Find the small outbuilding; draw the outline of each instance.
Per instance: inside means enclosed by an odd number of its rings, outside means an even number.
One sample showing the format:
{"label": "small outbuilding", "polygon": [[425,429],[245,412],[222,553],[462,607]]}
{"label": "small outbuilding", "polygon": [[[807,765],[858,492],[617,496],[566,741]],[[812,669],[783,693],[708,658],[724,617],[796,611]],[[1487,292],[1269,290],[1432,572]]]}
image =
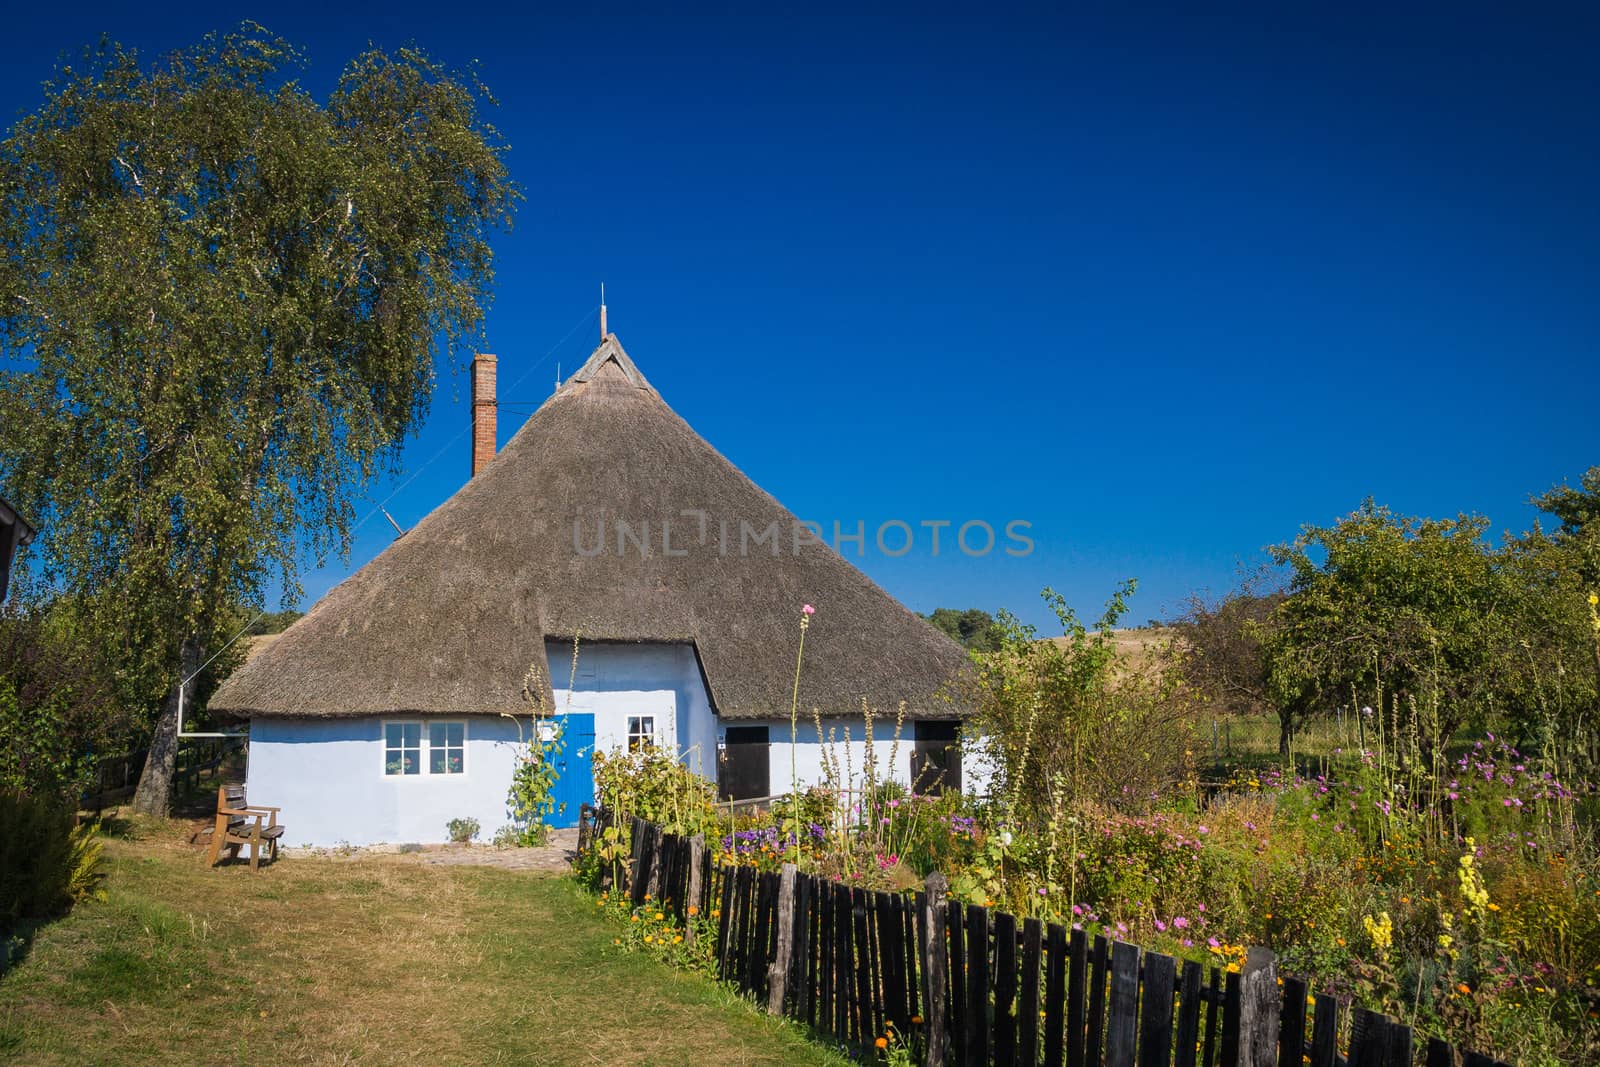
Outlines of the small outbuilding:
{"label": "small outbuilding", "polygon": [[473,365],[473,476],[457,493],[340,585],[224,682],[209,704],[214,713],[249,720],[249,795],[279,807],[300,844],[442,841],[451,818],[475,818],[486,837],[510,820],[505,803],[515,762],[540,719],[564,722],[566,743],[558,791],[567,824],[594,792],[589,757],[595,749],[654,745],[669,749],[735,800],[790,791],[790,710],[803,608],[812,605],[799,684],[800,723],[794,759],[803,786],[823,781],[826,736],[819,738],[813,708],[859,769],[864,753],[863,699],[880,712],[874,732],[879,764],[887,759],[899,707],[906,709],[893,776],[908,782],[916,758],[946,767],[945,785],[959,784],[960,758],[952,749],[965,708],[956,683],[969,662],[962,648],[888,595],[701,438],[660,397],[611,334],[495,455],[494,356],[479,356]]}

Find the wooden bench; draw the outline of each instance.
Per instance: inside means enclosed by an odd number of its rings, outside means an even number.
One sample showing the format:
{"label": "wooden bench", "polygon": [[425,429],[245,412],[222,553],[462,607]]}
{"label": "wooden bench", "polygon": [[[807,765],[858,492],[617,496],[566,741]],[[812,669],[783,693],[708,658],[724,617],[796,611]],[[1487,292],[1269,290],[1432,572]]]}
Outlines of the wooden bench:
{"label": "wooden bench", "polygon": [[250,866],[253,871],[258,870],[262,847],[269,849],[269,859],[275,861],[279,840],[286,829],[276,821],[280,808],[246,804],[243,788],[223,786],[218,789],[218,803],[209,856],[209,864],[215,866],[224,847],[229,849],[231,859],[237,859],[243,846],[250,846]]}

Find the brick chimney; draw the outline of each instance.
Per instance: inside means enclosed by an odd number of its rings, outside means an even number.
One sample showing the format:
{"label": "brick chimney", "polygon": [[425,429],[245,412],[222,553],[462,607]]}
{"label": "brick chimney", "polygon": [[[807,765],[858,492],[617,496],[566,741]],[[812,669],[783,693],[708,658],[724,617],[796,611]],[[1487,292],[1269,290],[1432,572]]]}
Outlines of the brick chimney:
{"label": "brick chimney", "polygon": [[471,371],[472,446],[471,459],[471,474],[475,476],[486,467],[496,454],[497,412],[496,390],[497,360],[493,354],[480,353],[474,356]]}

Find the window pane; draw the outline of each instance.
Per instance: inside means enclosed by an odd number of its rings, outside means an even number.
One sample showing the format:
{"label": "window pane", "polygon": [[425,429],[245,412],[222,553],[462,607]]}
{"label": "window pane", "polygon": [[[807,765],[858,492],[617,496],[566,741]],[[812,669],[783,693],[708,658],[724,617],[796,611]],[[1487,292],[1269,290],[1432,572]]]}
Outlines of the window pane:
{"label": "window pane", "polygon": [[420,747],[421,739],[421,723],[403,723],[404,743],[406,747],[411,748]]}
{"label": "window pane", "polygon": [[447,724],[438,722],[429,723],[429,742],[431,747],[442,748],[447,744]]}
{"label": "window pane", "polygon": [[429,774],[441,774],[446,773],[446,750],[442,747],[430,749]]}
{"label": "window pane", "polygon": [[628,719],[628,733],[631,735],[637,735],[640,730],[640,725],[641,721],[639,717],[630,716]]}
{"label": "window pane", "polygon": [[409,775],[420,774],[421,768],[420,756],[418,752],[411,750],[407,750],[404,754],[404,774]]}
{"label": "window pane", "polygon": [[653,735],[654,731],[653,717],[647,717],[640,718],[641,727],[640,732],[645,735]]}
{"label": "window pane", "polygon": [[385,727],[385,736],[387,748],[399,748],[401,744],[401,730],[402,724],[396,723],[388,723]]}
{"label": "window pane", "polygon": [[464,745],[464,723],[448,723],[447,728],[449,741],[448,742],[451,746],[460,747]]}

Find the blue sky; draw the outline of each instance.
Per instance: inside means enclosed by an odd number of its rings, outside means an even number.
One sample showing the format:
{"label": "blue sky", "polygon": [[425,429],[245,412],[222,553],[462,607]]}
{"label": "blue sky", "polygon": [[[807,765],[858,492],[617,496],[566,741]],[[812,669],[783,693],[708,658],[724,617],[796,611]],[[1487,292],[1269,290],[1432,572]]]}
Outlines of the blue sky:
{"label": "blue sky", "polygon": [[[1528,526],[1527,496],[1600,463],[1600,302],[1593,297],[1600,237],[1600,17],[1576,7],[1503,14],[1463,6],[1287,12],[1278,4],[1199,16],[1105,10],[843,15],[508,15],[475,5],[165,6],[34,5],[9,14],[0,113],[32,108],[57,54],[107,34],[148,51],[176,47],[252,15],[309,52],[308,87],[324,96],[345,60],[366,44],[417,43],[451,66],[477,59],[502,105],[492,117],[512,146],[508,164],[529,195],[514,232],[497,240],[499,290],[486,327],[501,366],[501,442],[593,346],[592,321],[560,345],[607,284],[611,325],[669,404],[747,474],[802,517],[868,528],[864,570],[913,609],[1005,606],[1042,625],[1039,588],[1051,584],[1091,615],[1121,577],[1140,578],[1133,619],[1164,616],[1192,588],[1224,589],[1263,546],[1353,510],[1367,494],[1410,514],[1486,513],[1500,530]],[[401,477],[372,489],[400,522],[410,526],[461,485],[467,466],[465,375],[447,373]],[[1029,521],[1036,551],[1024,558],[916,549],[895,560],[870,550],[871,530],[888,520]],[[337,561],[306,579],[309,603],[393,536],[380,515],[364,523],[348,568]]]}

